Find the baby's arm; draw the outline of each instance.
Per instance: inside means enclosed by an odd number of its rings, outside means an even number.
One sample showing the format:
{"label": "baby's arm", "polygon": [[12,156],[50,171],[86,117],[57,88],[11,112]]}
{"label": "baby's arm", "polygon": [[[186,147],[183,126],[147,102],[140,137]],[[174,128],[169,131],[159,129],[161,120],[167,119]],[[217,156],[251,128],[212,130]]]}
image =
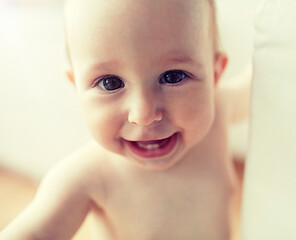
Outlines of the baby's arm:
{"label": "baby's arm", "polygon": [[225,106],[227,109],[226,111],[229,118],[229,123],[234,124],[245,120],[249,117],[250,111],[251,88],[252,72],[252,65],[250,64],[239,74],[234,77],[225,83],[223,81],[220,87],[220,91],[223,96],[225,100]]}
{"label": "baby's arm", "polygon": [[60,164],[43,179],[36,196],[30,205],[6,228],[0,234],[0,240],[53,240],[71,239],[83,221],[91,207],[91,202],[88,197],[87,188],[84,188],[80,181],[81,177],[76,167],[70,168],[70,164]]}

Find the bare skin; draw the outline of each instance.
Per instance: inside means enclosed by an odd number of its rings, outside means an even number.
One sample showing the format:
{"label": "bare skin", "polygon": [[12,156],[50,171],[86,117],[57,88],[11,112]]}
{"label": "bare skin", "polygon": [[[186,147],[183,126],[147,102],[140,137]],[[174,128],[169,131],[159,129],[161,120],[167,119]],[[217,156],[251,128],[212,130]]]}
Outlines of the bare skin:
{"label": "bare skin", "polygon": [[[233,93],[238,90],[230,87],[219,87],[218,83],[227,61],[226,55],[214,52],[212,39],[210,6],[204,1],[187,0],[183,1],[172,0],[148,1],[97,0],[93,1],[73,0],[68,7],[68,36],[72,66],[67,73],[70,80],[77,90],[89,130],[95,140],[62,161],[45,177],[34,200],[23,213],[0,234],[0,240],[55,239],[71,239],[89,212],[93,213],[94,219],[95,239],[110,240],[184,240],[227,240],[232,238],[232,228],[236,207],[235,203],[238,192],[238,183],[227,141],[227,131],[232,122],[246,115],[247,107],[242,107],[237,104],[240,97]],[[241,91],[248,93],[249,88],[244,86]],[[135,152],[131,146],[137,146]]]}

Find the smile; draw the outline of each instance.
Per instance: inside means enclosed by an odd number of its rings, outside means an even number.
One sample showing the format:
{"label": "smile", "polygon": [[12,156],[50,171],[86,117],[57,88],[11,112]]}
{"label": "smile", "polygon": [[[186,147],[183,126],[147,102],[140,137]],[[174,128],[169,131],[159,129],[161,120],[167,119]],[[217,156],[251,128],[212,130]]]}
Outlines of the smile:
{"label": "smile", "polygon": [[132,152],[133,153],[138,156],[144,158],[152,158],[161,157],[167,155],[172,152],[173,148],[174,149],[177,142],[177,134],[173,134],[173,135],[167,138],[157,140],[143,141],[126,141],[128,146]]}

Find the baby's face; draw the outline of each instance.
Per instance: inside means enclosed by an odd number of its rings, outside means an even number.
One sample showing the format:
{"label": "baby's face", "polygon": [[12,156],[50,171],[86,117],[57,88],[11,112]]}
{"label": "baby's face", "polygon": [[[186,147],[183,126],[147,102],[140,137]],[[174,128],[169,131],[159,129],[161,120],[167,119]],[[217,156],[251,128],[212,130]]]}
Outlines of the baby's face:
{"label": "baby's face", "polygon": [[82,105],[88,127],[93,137],[104,147],[109,150],[133,161],[140,167],[150,170],[163,170],[172,166],[189,154],[194,146],[203,140],[211,127],[214,117],[215,63],[215,54],[213,48],[213,37],[211,27],[212,23],[209,4],[205,1],[187,0],[156,0],[70,0],[67,9],[67,33],[74,80]]}

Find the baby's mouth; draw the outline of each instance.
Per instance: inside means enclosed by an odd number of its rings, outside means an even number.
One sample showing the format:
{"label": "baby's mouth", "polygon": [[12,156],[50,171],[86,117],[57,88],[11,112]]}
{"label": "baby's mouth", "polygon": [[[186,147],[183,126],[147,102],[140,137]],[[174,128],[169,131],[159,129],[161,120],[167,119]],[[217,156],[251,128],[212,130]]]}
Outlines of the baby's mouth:
{"label": "baby's mouth", "polygon": [[157,140],[143,141],[126,141],[128,146],[132,152],[140,157],[145,158],[151,158],[160,157],[169,154],[174,148],[176,144],[177,140],[177,134],[173,134],[173,135],[167,138]]}

